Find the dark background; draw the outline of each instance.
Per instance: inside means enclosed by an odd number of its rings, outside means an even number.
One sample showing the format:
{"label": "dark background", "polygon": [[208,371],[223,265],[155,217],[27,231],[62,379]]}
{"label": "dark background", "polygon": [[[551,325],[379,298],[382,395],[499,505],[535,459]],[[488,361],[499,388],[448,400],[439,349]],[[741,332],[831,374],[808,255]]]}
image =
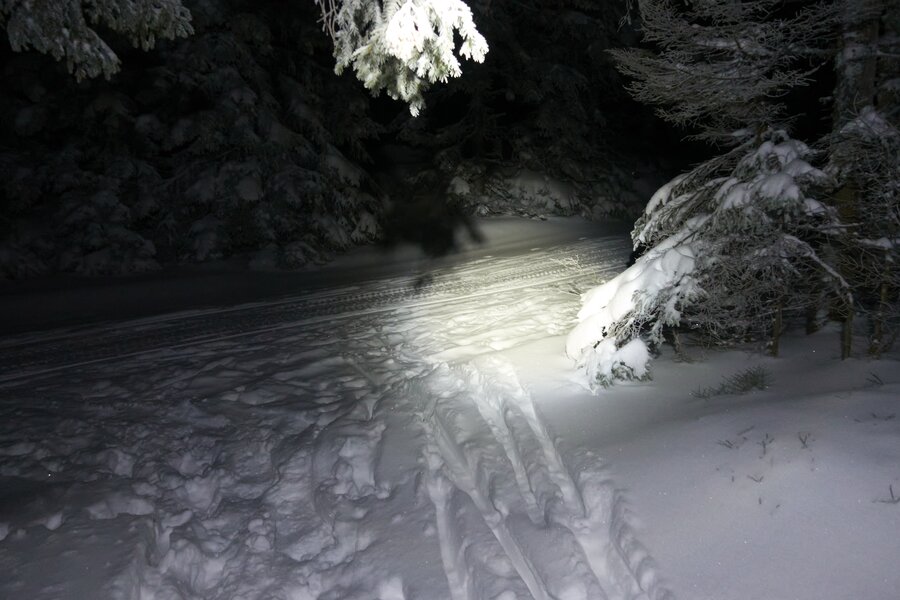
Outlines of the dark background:
{"label": "dark background", "polygon": [[[687,132],[675,131],[629,97],[606,49],[639,43],[639,34],[622,20],[625,3],[575,1],[468,2],[491,49],[483,65],[464,61],[463,76],[429,90],[422,115],[412,119],[406,106],[383,96],[372,98],[352,74],[334,75],[331,41],[321,30],[314,2],[216,0],[188,4],[196,34],[143,53],[109,32],[100,30],[122,59],[122,71],[111,80],[76,81],[53,59],[33,52],[13,53],[5,39],[0,45],[0,109],[5,116],[0,125],[0,276],[13,281],[62,273],[104,277],[153,270],[169,265],[236,258],[285,269],[325,262],[337,252],[358,244],[414,242],[432,256],[448,252],[471,214],[517,214],[532,218],[555,214],[579,214],[595,220],[635,217],[658,185],[714,150],[682,139]],[[573,201],[564,203],[539,195],[523,196],[511,183],[523,176],[564,184]],[[816,130],[824,119],[817,107],[796,123],[802,134]],[[791,100],[808,106],[815,88]]]}

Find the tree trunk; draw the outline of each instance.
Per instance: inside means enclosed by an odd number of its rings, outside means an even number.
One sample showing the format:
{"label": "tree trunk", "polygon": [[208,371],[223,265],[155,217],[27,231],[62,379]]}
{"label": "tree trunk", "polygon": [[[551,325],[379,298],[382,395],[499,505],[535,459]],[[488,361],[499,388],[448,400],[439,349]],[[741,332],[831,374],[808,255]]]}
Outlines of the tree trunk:
{"label": "tree trunk", "polygon": [[852,307],[847,307],[847,313],[842,321],[841,342],[841,359],[844,360],[850,357],[852,348]]}
{"label": "tree trunk", "polygon": [[[878,80],[878,46],[880,38],[882,18],[888,0],[838,0],[842,3],[840,18],[840,42],[835,61],[836,85],[834,93],[833,122],[833,132],[837,133],[848,123],[854,120],[866,106],[875,106]],[[834,198],[836,207],[842,219],[854,223],[865,216],[859,214],[860,183],[852,172],[855,159],[852,150],[839,143],[832,146],[831,161],[839,173],[841,188]],[[852,347],[852,331],[853,305],[841,307],[841,358],[849,358]],[[848,272],[847,261],[843,260],[840,270],[845,279],[852,282],[854,273]],[[849,251],[854,251],[852,243]]]}
{"label": "tree trunk", "polygon": [[[805,310],[805,329],[807,336],[816,333],[819,329],[819,302],[815,302],[808,305]],[[821,301],[822,295],[818,294],[815,298],[819,301]]]}
{"label": "tree trunk", "polygon": [[892,265],[885,252],[883,271],[879,288],[879,301],[878,308],[872,320],[872,335],[870,341],[869,354],[876,358],[880,358],[881,353],[886,349],[885,345],[887,332],[885,326],[885,320],[890,309],[889,296],[889,286],[890,270]]}
{"label": "tree trunk", "polygon": [[774,318],[772,333],[770,344],[770,352],[773,357],[777,357],[779,353],[779,342],[783,327],[783,310],[781,301],[779,301]]}
{"label": "tree trunk", "polygon": [[[878,65],[878,45],[881,21],[885,0],[839,0],[843,3],[839,20],[841,29],[839,45],[835,59],[836,86],[834,91],[833,122],[832,131],[836,133],[858,116],[863,108],[874,105],[876,100]],[[850,220],[850,214],[855,217],[858,192],[857,183],[850,172],[855,156],[838,144],[832,148],[831,161],[842,173],[842,186],[835,197],[836,207],[843,218]]]}
{"label": "tree trunk", "polygon": [[842,0],[841,29],[840,44],[835,63],[835,69],[837,80],[834,98],[834,130],[838,131],[842,126],[854,119],[865,106],[874,105],[876,99],[877,81],[878,45],[881,21],[885,0]]}

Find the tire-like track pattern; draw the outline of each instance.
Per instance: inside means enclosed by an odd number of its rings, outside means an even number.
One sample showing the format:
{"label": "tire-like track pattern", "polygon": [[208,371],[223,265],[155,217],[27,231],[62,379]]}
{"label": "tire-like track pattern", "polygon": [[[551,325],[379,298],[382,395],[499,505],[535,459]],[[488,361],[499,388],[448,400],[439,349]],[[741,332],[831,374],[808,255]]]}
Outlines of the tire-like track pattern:
{"label": "tire-like track pattern", "polygon": [[424,278],[408,277],[379,280],[360,285],[240,307],[169,315],[157,318],[124,322],[90,329],[70,330],[12,337],[0,343],[0,383],[17,380],[41,373],[163,350],[168,350],[276,329],[299,327],[309,323],[393,310],[400,305],[419,305],[449,301],[460,297],[494,293],[498,290],[547,285],[585,276],[589,271],[598,274],[596,266],[612,255],[621,255],[628,244],[626,240],[604,238],[599,240],[583,240],[570,244],[534,251],[527,266],[523,267],[519,258],[481,259],[475,270],[468,264],[463,277],[454,266],[435,269]]}

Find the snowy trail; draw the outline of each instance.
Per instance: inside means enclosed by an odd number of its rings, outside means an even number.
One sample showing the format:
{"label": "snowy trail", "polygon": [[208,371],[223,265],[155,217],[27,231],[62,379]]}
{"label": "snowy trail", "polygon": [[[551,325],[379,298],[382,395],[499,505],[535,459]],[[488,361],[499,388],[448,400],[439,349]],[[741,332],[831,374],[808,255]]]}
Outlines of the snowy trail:
{"label": "snowy trail", "polygon": [[426,277],[408,277],[392,278],[269,302],[216,310],[197,311],[84,330],[66,330],[38,335],[19,335],[0,340],[0,382],[30,376],[41,372],[140,354],[155,350],[172,349],[267,331],[278,330],[393,310],[400,303],[423,305],[488,295],[498,290],[520,289],[545,284],[551,285],[583,277],[586,266],[599,264],[612,253],[618,254],[623,246],[621,239],[582,241],[532,252],[527,262],[518,257],[481,260],[435,270]]}
{"label": "snowy trail", "polygon": [[[598,456],[561,447],[503,351],[567,331],[578,308],[577,293],[620,270],[628,246],[621,239],[583,240],[503,258],[486,257],[436,270],[424,285],[397,278],[233,309],[184,314],[78,332],[18,337],[3,344],[0,396],[0,570],[17,575],[0,582],[0,597],[43,598],[267,598],[337,600],[663,599],[670,596],[657,582],[652,562],[632,533],[615,487]],[[47,577],[38,566],[52,560],[58,568]],[[91,546],[91,539],[103,542],[104,552]]]}

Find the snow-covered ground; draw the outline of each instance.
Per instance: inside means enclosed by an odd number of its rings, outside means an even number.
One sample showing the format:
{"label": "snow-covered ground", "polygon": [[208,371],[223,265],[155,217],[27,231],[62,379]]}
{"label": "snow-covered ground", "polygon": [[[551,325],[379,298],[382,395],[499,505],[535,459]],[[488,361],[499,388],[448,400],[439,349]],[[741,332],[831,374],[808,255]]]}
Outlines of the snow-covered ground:
{"label": "snow-covered ground", "polygon": [[[565,335],[573,326],[581,292],[623,270],[629,244],[621,231],[571,220],[523,221],[496,219],[479,223],[487,242],[432,264],[403,249],[388,256],[364,249],[321,271],[298,274],[254,274],[223,270],[186,277],[153,277],[102,287],[56,290],[51,285],[5,293],[0,302],[20,323],[0,346],[0,597],[32,600],[68,598],[368,600],[663,599],[753,600],[900,599],[900,502],[900,409],[900,370],[896,359],[838,361],[835,333],[786,339],[779,359],[734,351],[677,363],[668,351],[654,363],[653,381],[619,385],[594,396],[564,354]],[[700,398],[691,393],[755,365],[765,367],[772,381],[765,391]],[[108,306],[121,321],[103,324],[94,306]],[[66,327],[27,334],[26,329],[50,325]],[[246,281],[262,282],[255,298]]]}

